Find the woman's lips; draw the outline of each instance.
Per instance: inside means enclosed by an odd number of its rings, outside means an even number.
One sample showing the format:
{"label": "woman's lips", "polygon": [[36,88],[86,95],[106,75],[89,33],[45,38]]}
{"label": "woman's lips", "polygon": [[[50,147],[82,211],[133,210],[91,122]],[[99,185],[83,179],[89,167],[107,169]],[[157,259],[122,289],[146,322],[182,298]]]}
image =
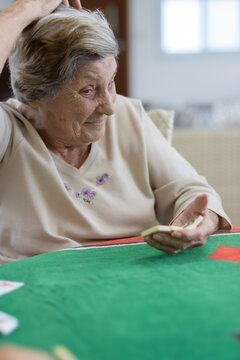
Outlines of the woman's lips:
{"label": "woman's lips", "polygon": [[89,125],[98,126],[102,125],[107,121],[105,120],[107,119],[103,118],[101,119],[86,121],[85,124]]}

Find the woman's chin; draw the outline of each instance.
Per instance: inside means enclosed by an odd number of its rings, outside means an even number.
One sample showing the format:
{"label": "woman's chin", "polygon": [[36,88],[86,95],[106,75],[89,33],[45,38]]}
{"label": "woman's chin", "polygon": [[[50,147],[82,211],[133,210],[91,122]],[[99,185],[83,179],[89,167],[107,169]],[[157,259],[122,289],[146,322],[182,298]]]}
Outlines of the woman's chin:
{"label": "woman's chin", "polygon": [[90,144],[99,140],[105,135],[105,124],[104,126],[92,128],[90,132],[90,130],[84,134],[83,133],[80,140],[81,144]]}

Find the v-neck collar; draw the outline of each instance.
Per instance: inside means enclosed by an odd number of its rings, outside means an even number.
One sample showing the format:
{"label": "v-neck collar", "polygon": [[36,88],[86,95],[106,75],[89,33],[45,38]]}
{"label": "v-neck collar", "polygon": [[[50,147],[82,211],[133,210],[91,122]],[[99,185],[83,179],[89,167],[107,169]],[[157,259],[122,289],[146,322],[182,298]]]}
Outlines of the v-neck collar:
{"label": "v-neck collar", "polygon": [[69,173],[70,172],[74,174],[78,173],[79,174],[84,173],[90,166],[94,160],[97,154],[97,142],[95,142],[91,144],[91,148],[89,154],[87,158],[84,162],[79,169],[68,163],[63,159],[59,156],[57,155],[53,152],[49,150],[50,153],[56,165],[60,167],[61,168],[61,172],[64,172]]}

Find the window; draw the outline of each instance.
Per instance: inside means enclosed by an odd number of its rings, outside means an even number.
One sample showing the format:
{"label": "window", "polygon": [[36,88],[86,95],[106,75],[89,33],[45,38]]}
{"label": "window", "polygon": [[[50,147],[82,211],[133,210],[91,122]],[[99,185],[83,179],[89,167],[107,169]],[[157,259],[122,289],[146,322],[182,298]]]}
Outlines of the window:
{"label": "window", "polygon": [[240,0],[160,0],[161,4],[161,48],[163,52],[171,54],[213,52],[233,52],[240,51]]}

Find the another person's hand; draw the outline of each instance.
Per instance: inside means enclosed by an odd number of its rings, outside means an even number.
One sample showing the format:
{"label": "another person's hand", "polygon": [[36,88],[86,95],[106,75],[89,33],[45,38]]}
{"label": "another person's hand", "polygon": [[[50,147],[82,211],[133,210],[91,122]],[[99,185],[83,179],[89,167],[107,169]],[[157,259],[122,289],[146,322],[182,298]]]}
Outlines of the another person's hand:
{"label": "another person's hand", "polygon": [[197,228],[189,230],[185,229],[174,231],[170,234],[157,232],[151,235],[145,237],[144,240],[151,246],[155,248],[163,251],[171,255],[175,255],[180,252],[194,248],[205,244],[209,235],[218,230],[219,223],[219,219],[217,214],[207,208],[208,200],[207,195],[203,194],[198,196],[194,201],[190,203],[182,213],[176,218],[172,224],[173,225],[182,227],[185,224],[201,215],[203,216],[203,220],[198,226]]}
{"label": "another person's hand", "polygon": [[46,353],[42,351],[38,350],[28,349],[16,346],[3,346],[1,347],[0,348],[0,359],[3,360],[53,360],[53,358]]}

